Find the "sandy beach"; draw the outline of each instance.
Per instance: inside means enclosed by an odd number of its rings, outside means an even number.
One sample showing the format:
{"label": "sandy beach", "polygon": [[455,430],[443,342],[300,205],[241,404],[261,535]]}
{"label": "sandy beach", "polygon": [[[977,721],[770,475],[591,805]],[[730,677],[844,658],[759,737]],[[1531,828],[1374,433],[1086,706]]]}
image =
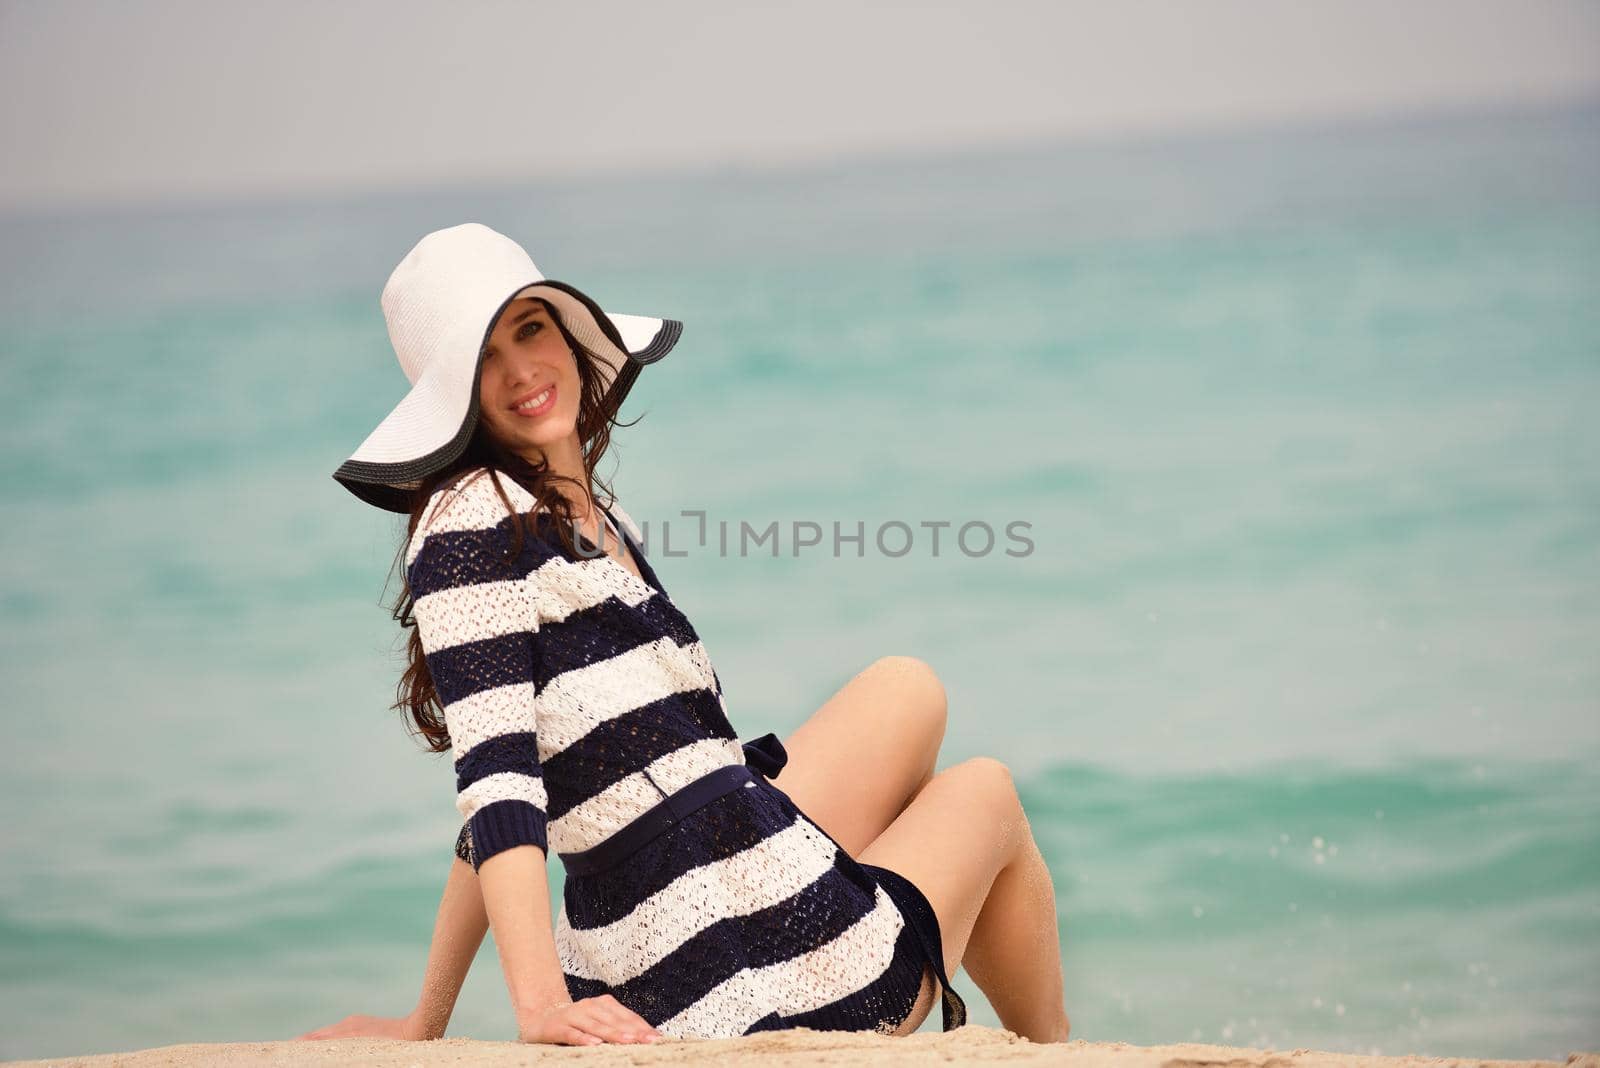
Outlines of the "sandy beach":
{"label": "sandy beach", "polygon": [[[274,1066],[345,1065],[420,1068],[441,1065],[513,1066],[549,1061],[596,1065],[684,1065],[712,1061],[721,1065],[833,1065],[866,1063],[876,1066],[952,1063],[1067,1065],[1075,1068],[1443,1068],[1447,1066],[1554,1066],[1556,1061],[1344,1054],[1305,1049],[1275,1050],[1188,1043],[1150,1047],[1078,1040],[1063,1044],[1038,1045],[1002,1029],[970,1025],[948,1033],[932,1032],[897,1038],[864,1033],[817,1032],[801,1029],[721,1040],[666,1040],[654,1045],[609,1045],[597,1047],[533,1046],[511,1042],[450,1038],[424,1043],[354,1039],[317,1042],[287,1041],[172,1045],[133,1052],[4,1063],[33,1066],[111,1066],[183,1068],[213,1064]],[[1600,1052],[1573,1052],[1564,1061],[1571,1068],[1600,1068]]]}

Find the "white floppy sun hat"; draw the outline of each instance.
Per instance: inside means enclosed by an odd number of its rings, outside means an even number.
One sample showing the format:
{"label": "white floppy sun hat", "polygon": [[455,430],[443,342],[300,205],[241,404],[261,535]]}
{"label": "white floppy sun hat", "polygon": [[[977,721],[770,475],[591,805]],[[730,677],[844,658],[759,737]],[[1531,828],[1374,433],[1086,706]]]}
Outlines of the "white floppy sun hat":
{"label": "white floppy sun hat", "polygon": [[395,268],[380,297],[390,339],[411,389],[332,476],[361,500],[392,512],[409,513],[411,494],[421,479],[456,460],[468,445],[479,414],[478,376],[481,354],[501,313],[513,300],[535,296],[547,302],[574,339],[599,357],[607,413],[614,416],[643,366],[661,359],[676,343],[683,329],[677,320],[604,312],[593,299],[568,283],[545,278],[524,249],[509,238],[482,224],[468,223],[426,234]]}

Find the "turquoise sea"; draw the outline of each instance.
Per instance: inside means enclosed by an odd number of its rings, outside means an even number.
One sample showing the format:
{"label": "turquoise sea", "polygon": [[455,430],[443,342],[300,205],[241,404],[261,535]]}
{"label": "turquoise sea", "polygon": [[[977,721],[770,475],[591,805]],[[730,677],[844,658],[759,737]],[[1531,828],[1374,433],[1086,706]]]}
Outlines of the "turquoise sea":
{"label": "turquoise sea", "polygon": [[[389,709],[400,660],[388,603],[400,520],[358,503],[329,476],[404,391],[377,303],[387,272],[426,230],[476,219],[521,240],[548,275],[580,285],[614,310],[682,319],[684,340],[638,381],[604,473],[651,536],[656,569],[711,651],[740,734],[787,733],[858,669],[885,653],[922,656],[944,677],[952,707],[944,763],[986,753],[1010,764],[1056,879],[1073,1037],[1149,1044],[1184,1040],[1448,1056],[1558,1058],[1600,1045],[1600,103],[1590,107],[858,160],[828,165],[3,218],[0,228],[0,671],[7,684],[0,862],[0,1056],[36,1057],[291,1036],[354,1012],[401,1014],[413,1004],[458,822],[448,759],[422,754]],[[866,550],[738,553],[692,547],[686,510],[717,522],[867,524]],[[497,958],[487,941],[453,1020],[453,1035],[514,1037]],[[1026,522],[1031,553],[953,551],[954,530]],[[903,557],[877,551],[870,532],[892,523],[950,522],[939,556],[921,537]],[[963,973],[975,1023],[997,1020]]]}

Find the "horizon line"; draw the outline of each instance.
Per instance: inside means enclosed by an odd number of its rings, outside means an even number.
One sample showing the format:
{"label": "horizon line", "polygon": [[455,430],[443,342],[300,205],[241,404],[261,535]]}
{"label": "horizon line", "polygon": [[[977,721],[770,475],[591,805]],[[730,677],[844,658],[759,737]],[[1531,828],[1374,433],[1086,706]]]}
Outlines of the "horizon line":
{"label": "horizon line", "polygon": [[1391,112],[1351,110],[1186,122],[1181,125],[1146,125],[1117,130],[1060,131],[951,144],[904,145],[885,149],[845,149],[838,152],[759,159],[728,158],[661,164],[646,173],[608,165],[465,180],[438,178],[395,184],[363,184],[338,180],[317,186],[239,187],[167,194],[136,191],[99,197],[89,196],[0,198],[0,223],[102,215],[116,216],[214,210],[254,206],[290,207],[334,204],[354,198],[402,199],[445,193],[488,193],[584,183],[629,182],[646,177],[674,181],[804,175],[863,165],[968,160],[1011,153],[1034,154],[1056,149],[1159,146],[1273,133],[1335,132],[1525,117],[1552,117],[1600,111],[1600,91],[1527,98],[1508,97],[1426,104]]}

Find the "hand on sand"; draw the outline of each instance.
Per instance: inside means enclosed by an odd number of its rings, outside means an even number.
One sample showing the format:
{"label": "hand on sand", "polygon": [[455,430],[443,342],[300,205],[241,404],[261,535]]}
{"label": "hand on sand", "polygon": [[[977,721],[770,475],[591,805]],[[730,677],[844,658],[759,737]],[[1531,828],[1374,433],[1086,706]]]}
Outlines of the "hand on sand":
{"label": "hand on sand", "polygon": [[656,1042],[664,1037],[643,1018],[617,1001],[613,995],[604,994],[574,1002],[559,1003],[519,1018],[519,1041],[526,1043],[543,1043],[577,1045],[616,1043]]}
{"label": "hand on sand", "polygon": [[422,1040],[428,1037],[422,1024],[411,1016],[395,1018],[365,1015],[350,1015],[337,1023],[311,1031],[297,1037],[297,1040],[315,1040],[357,1037],[370,1037],[412,1040]]}

